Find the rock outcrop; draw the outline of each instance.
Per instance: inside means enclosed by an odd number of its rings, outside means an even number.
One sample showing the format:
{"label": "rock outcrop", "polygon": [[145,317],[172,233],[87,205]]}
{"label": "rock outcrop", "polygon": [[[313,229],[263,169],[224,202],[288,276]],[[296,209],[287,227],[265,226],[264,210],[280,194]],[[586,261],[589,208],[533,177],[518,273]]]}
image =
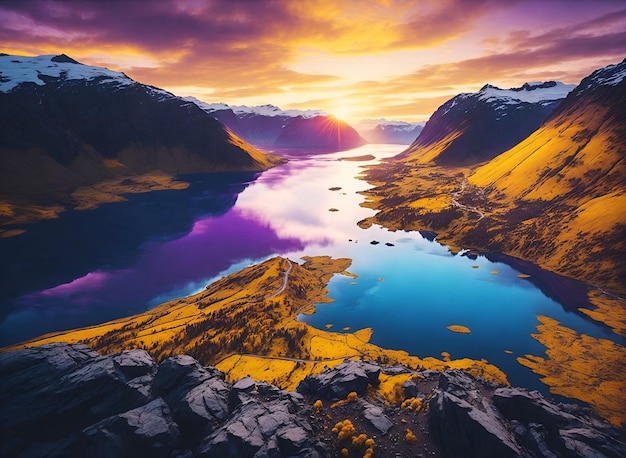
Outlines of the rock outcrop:
{"label": "rock outcrop", "polygon": [[567,457],[572,456],[620,457],[625,452],[624,443],[618,439],[614,428],[597,418],[588,408],[572,405],[556,404],[546,399],[537,391],[529,392],[521,388],[499,387],[481,382],[462,372],[450,371],[441,374],[438,388],[429,402],[430,412],[429,424],[431,430],[440,443],[446,455],[458,457],[488,456],[507,457]]}
{"label": "rock outcrop", "polygon": [[[345,448],[351,456],[362,456],[365,446],[372,447],[375,455],[480,457],[531,456],[552,457],[586,456],[609,457],[624,456],[623,431],[617,430],[585,408],[553,403],[539,393],[487,383],[458,371],[413,371],[401,366],[384,369],[385,377],[413,375],[411,382],[399,384],[406,394],[417,394],[429,406],[411,411],[386,403],[374,389],[379,383],[380,365],[351,360],[302,381],[296,394],[248,377],[230,384],[216,368],[201,366],[195,359],[183,355],[171,357],[157,365],[143,349],[101,356],[82,345],[56,343],[0,354],[0,456],[127,457],[321,457],[338,455]],[[330,429],[337,421],[354,429],[351,437],[339,437]]]}
{"label": "rock outcrop", "polygon": [[184,355],[168,358],[158,366],[144,350],[131,350],[101,357],[84,346],[56,343],[0,355],[0,366],[2,401],[0,408],[0,456],[131,457],[143,456],[160,457],[184,456],[221,457],[263,456],[327,456],[326,451],[316,438],[305,412],[305,401],[299,394],[286,392],[266,383],[245,379],[233,385],[225,381],[222,373],[214,368],[201,366],[195,359]]}
{"label": "rock outcrop", "polygon": [[305,378],[297,387],[298,392],[304,394],[310,394],[329,399],[343,399],[351,392],[355,392],[360,395],[365,394],[368,384],[374,385],[378,385],[378,379],[381,369],[379,366],[365,362],[349,360],[333,368],[324,370],[321,374]]}

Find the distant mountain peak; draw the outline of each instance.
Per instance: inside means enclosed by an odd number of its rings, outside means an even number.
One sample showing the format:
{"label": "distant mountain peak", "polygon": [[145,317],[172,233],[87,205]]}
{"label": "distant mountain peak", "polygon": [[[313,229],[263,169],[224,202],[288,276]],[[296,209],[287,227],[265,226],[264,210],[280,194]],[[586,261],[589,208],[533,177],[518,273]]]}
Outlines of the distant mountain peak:
{"label": "distant mountain peak", "polygon": [[297,109],[284,110],[277,106],[271,104],[267,104],[255,106],[237,105],[229,105],[225,103],[208,103],[200,100],[194,97],[184,97],[184,100],[194,103],[208,113],[213,113],[217,111],[230,110],[236,115],[254,115],[274,117],[279,116],[292,118],[293,117],[313,118],[319,116],[328,116],[328,113],[321,110],[295,110]]}
{"label": "distant mountain peak", "polygon": [[64,54],[57,55],[25,56],[0,54],[0,92],[9,92],[21,84],[32,83],[42,86],[46,84],[46,78],[70,80],[84,80],[91,81],[97,78],[102,78],[102,83],[114,83],[121,87],[136,83],[123,73],[110,70],[106,68],[84,65]]}
{"label": "distant mountain peak", "polygon": [[73,59],[65,54],[62,54],[55,56],[50,59],[52,62],[63,63],[69,63],[82,65],[81,63]]}

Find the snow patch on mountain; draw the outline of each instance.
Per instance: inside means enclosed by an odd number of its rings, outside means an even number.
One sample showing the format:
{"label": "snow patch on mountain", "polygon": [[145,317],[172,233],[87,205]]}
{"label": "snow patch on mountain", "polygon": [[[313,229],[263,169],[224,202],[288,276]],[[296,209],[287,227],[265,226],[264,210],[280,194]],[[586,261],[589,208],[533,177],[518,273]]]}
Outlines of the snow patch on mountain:
{"label": "snow patch on mountain", "polygon": [[189,96],[182,99],[194,103],[206,112],[211,113],[218,111],[228,110],[232,110],[236,116],[255,115],[273,117],[279,116],[286,117],[300,117],[309,119],[319,116],[327,116],[329,114],[321,110],[283,110],[276,106],[272,105],[263,105],[250,107],[245,105],[230,105],[223,103],[208,103],[200,100],[194,97]]}
{"label": "snow patch on mountain", "polygon": [[477,93],[480,99],[489,102],[497,101],[506,104],[516,104],[520,102],[532,103],[549,102],[565,98],[576,86],[572,84],[566,84],[559,82],[552,81],[548,82],[538,82],[526,83],[518,88],[503,89],[487,84]]}
{"label": "snow patch on mountain", "polygon": [[124,73],[112,71],[108,69],[81,64],[64,55],[21,56],[2,54],[0,58],[0,92],[8,92],[24,83],[32,83],[42,86],[46,84],[45,77],[57,78],[67,80],[85,80],[89,81],[99,78],[103,78],[101,82],[114,83],[120,86],[128,86],[136,82],[128,77]]}
{"label": "snow patch on mountain", "polygon": [[621,83],[626,77],[626,58],[621,63],[609,65],[608,66],[597,70],[583,80],[579,86],[578,93],[581,93],[589,89],[604,85],[615,86]]}

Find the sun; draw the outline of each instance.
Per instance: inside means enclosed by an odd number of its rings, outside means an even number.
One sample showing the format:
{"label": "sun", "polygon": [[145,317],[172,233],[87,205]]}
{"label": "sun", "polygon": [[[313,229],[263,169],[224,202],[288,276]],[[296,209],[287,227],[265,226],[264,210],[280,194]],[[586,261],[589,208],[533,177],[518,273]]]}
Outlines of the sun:
{"label": "sun", "polygon": [[339,106],[333,109],[332,113],[334,117],[340,120],[344,120],[344,121],[348,119],[352,113],[351,109],[348,107],[344,105],[345,106]]}

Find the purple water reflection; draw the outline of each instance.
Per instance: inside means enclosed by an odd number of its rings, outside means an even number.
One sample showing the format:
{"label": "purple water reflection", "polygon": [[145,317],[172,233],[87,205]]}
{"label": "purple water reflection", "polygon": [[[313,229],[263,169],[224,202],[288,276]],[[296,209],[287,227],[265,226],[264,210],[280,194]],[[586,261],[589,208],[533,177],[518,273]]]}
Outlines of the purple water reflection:
{"label": "purple water reflection", "polygon": [[[253,213],[232,209],[221,217],[207,217],[196,221],[188,234],[177,239],[163,243],[148,243],[132,268],[108,271],[91,272],[71,282],[38,292],[26,295],[19,299],[20,306],[39,309],[47,320],[57,321],[51,330],[64,329],[64,318],[68,313],[84,315],[87,319],[83,325],[92,324],[142,311],[153,298],[178,289],[204,287],[206,281],[236,263],[246,259],[259,259],[275,253],[279,254],[304,249],[304,243],[295,237],[280,237],[268,223],[255,218]],[[34,320],[41,320],[43,316],[34,316]]]}

